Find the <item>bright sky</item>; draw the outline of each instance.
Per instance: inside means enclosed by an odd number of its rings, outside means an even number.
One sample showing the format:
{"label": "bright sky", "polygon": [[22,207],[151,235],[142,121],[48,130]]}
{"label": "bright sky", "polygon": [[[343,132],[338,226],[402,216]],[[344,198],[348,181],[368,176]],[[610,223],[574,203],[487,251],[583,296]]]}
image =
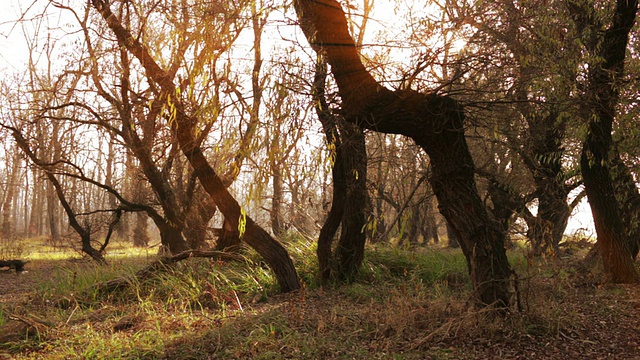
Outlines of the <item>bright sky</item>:
{"label": "bright sky", "polygon": [[[67,20],[61,19],[59,10],[49,5],[47,9],[48,16],[35,18],[43,13],[44,8],[49,2],[40,0],[3,0],[3,8],[0,12],[0,69],[2,73],[0,79],[13,73],[21,73],[28,61],[29,49],[25,38],[32,38],[36,32],[34,24],[39,26],[40,43],[35,45],[37,49],[42,50],[46,43],[48,34],[53,34],[50,39],[56,39],[57,34],[68,33],[70,29],[64,22],[73,24],[75,20],[71,19]],[[394,1],[384,0],[377,0],[371,20],[368,25],[367,31],[372,36],[383,30],[393,31],[388,26],[393,23],[394,18],[388,15],[393,13]],[[572,234],[579,229],[586,229],[586,235],[595,234],[588,204],[584,199],[574,212],[567,229],[567,234]],[[296,31],[292,24],[281,26],[279,31]],[[28,7],[30,10],[24,20],[36,20],[34,21],[17,22]],[[457,42],[454,47],[462,47],[465,42]],[[80,9],[84,4],[83,0],[78,2]],[[24,32],[28,33],[26,37]]]}
{"label": "bright sky", "polygon": [[24,57],[28,50],[27,46],[22,42],[18,40],[22,38],[22,29],[19,24],[15,24],[15,20],[20,18],[20,11],[16,8],[18,1],[5,1],[3,8],[0,12],[0,67],[6,69],[15,68],[21,64],[26,58]]}

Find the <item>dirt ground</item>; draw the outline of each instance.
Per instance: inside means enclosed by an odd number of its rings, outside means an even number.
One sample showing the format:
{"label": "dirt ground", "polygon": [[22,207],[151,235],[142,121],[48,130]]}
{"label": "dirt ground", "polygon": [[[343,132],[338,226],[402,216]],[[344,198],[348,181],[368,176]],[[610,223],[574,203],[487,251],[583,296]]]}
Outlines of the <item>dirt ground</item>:
{"label": "dirt ground", "polygon": [[35,287],[41,280],[43,275],[53,268],[53,263],[48,263],[38,262],[34,268],[34,263],[27,263],[26,268],[28,270],[19,273],[12,270],[7,270],[6,268],[0,269],[0,304],[17,304],[28,300],[29,294],[33,292]]}
{"label": "dirt ground", "polygon": [[[640,359],[640,285],[608,285],[604,286],[582,285],[563,292],[566,296],[553,302],[554,309],[547,309],[558,314],[559,325],[550,332],[548,325],[538,333],[532,328],[525,332],[513,330],[509,325],[509,319],[504,321],[505,327],[485,334],[455,326],[463,322],[454,322],[444,331],[437,333],[421,333],[419,329],[407,336],[403,344],[392,345],[397,349],[403,347],[425,352],[425,358],[464,359]],[[0,309],[15,309],[27,305],[36,285],[56,266],[55,262],[40,261],[27,264],[26,271],[22,273],[0,270]],[[327,291],[310,294],[300,306],[306,307],[308,316],[323,316],[320,310],[335,304],[334,294]],[[267,303],[259,306],[281,306],[288,301],[287,296],[275,296]],[[533,291],[545,291],[543,286],[548,286],[551,294],[556,283],[550,282],[545,285],[537,284]],[[527,312],[526,306],[544,306],[544,304],[529,304],[525,302],[523,315],[519,314],[513,316],[535,316],[535,312]],[[575,319],[572,323],[566,324],[566,318]],[[8,357],[0,351],[0,360]],[[0,327],[0,340],[3,331]],[[523,292],[532,291],[525,288]],[[432,354],[443,354],[436,357]]]}

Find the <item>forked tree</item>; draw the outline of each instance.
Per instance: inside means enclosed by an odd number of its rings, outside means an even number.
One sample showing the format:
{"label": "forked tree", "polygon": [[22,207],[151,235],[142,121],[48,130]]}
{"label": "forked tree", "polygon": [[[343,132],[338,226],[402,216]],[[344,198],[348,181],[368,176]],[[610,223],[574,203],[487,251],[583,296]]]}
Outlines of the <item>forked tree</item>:
{"label": "forked tree", "polygon": [[[330,279],[335,270],[338,279],[350,281],[354,279],[364,259],[366,236],[364,229],[366,224],[365,208],[369,202],[366,182],[367,176],[367,157],[364,134],[362,129],[356,125],[347,122],[340,116],[332,111],[325,97],[325,92],[327,73],[327,64],[323,57],[319,56],[313,83],[312,92],[317,115],[323,127],[327,143],[331,152],[333,185],[333,190],[331,207],[319,234],[317,252],[321,278],[326,281]],[[333,239],[340,226],[340,236],[334,252],[332,248]]]}
{"label": "forked tree", "polygon": [[516,299],[513,284],[515,275],[507,259],[504,244],[504,234],[490,217],[485,206],[480,199],[474,178],[474,164],[468,148],[464,130],[464,112],[462,106],[452,98],[435,93],[426,94],[408,89],[393,91],[379,84],[363,65],[356,45],[349,32],[345,14],[339,2],[332,0],[296,0],[294,4],[300,21],[300,25],[310,44],[316,51],[326,56],[339,90],[345,119],[367,129],[388,133],[402,134],[412,138],[430,157],[432,168],[431,185],[439,203],[440,211],[454,229],[468,263],[477,302],[483,305],[493,305],[503,308],[514,304]]}
{"label": "forked tree", "polygon": [[256,250],[263,258],[273,271],[282,291],[286,292],[301,288],[296,269],[285,248],[249,217],[229,191],[221,178],[209,163],[198,141],[198,134],[202,131],[199,127],[201,122],[197,115],[198,111],[190,112],[181,97],[175,74],[162,68],[159,63],[139,39],[132,35],[129,29],[125,28],[119,18],[112,12],[108,2],[101,0],[92,0],[91,4],[96,9],[115,36],[119,44],[136,58],[144,68],[147,76],[159,90],[154,102],[165,105],[164,109],[171,118],[169,124],[182,152],[188,160],[205,191],[209,194],[231,227],[239,229],[240,238]]}
{"label": "forked tree", "polygon": [[625,60],[630,32],[635,22],[638,5],[638,0],[617,0],[609,25],[606,29],[596,14],[596,9],[582,1],[568,1],[574,20],[587,36],[584,41],[589,56],[587,89],[584,96],[585,104],[583,118],[588,127],[587,135],[583,145],[580,162],[585,187],[593,217],[598,240],[596,245],[602,258],[605,270],[611,281],[618,283],[637,283],[640,278],[634,264],[621,213],[622,209],[616,197],[612,174],[612,169],[618,156],[612,146],[612,131],[620,95],[620,83],[625,73]]}

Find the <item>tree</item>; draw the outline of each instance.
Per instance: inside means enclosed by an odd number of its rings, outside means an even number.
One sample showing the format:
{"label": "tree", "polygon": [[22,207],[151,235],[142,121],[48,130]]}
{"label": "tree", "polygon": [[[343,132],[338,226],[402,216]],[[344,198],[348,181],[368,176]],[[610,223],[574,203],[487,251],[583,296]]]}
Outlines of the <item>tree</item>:
{"label": "tree", "polygon": [[514,274],[507,259],[504,244],[504,235],[490,218],[479,196],[474,179],[474,164],[466,142],[463,123],[464,113],[460,104],[451,98],[434,93],[424,94],[408,89],[393,91],[381,86],[364,67],[354,42],[349,33],[344,12],[337,1],[329,0],[314,1],[300,0],[294,2],[302,29],[309,42],[316,51],[326,56],[339,89],[345,120],[376,131],[403,134],[412,138],[430,157],[433,171],[430,181],[439,203],[440,211],[452,225],[458,236],[464,253],[467,259],[478,303],[503,308],[516,303],[512,284]]}
{"label": "tree", "polygon": [[[537,3],[501,0],[470,6],[466,3],[451,5],[446,14],[453,14],[453,27],[465,29],[466,47],[458,52],[451,63],[454,69],[450,84],[443,84],[462,97],[471,115],[470,121],[479,137],[471,142],[472,152],[478,164],[478,174],[485,179],[494,218],[508,231],[514,218],[519,217],[525,220],[532,253],[537,256],[554,252],[562,240],[571,211],[581,198],[568,202],[569,193],[580,185],[573,147],[577,147],[572,95],[576,93],[578,73],[580,66],[580,50],[575,38],[575,28],[567,21],[568,13],[562,1],[550,1],[541,6]],[[528,207],[535,207],[537,212],[530,212]]]}
{"label": "tree", "polygon": [[[6,179],[2,200],[0,234],[4,240],[8,238],[14,233],[15,229],[12,223],[12,209],[15,195],[18,188],[18,178],[21,171],[22,158],[16,146],[8,148],[4,150],[7,158],[5,163]],[[7,161],[9,157],[11,157],[11,161]]]}
{"label": "tree", "polygon": [[[56,177],[52,169],[52,165],[55,166],[55,163],[48,163],[39,159],[37,155],[32,151],[30,146],[27,141],[16,128],[7,127],[11,132],[17,144],[32,162],[43,171],[55,190],[58,199],[62,205],[67,215],[71,227],[77,232],[80,237],[82,247],[82,251],[88,255],[97,262],[104,265],[106,262],[103,255],[103,252],[107,245],[112,232],[110,230],[102,247],[98,250],[93,247],[91,238],[92,234],[91,227],[86,222],[83,227],[78,220],[78,216],[71,206],[60,183]],[[109,229],[112,230],[122,212],[118,212],[117,219]]]}
{"label": "tree", "polygon": [[585,46],[589,55],[587,88],[584,98],[585,109],[582,117],[588,128],[580,159],[580,163],[586,192],[592,212],[598,239],[597,246],[602,257],[605,270],[613,283],[636,283],[640,278],[633,263],[622,219],[620,203],[616,199],[611,170],[617,155],[612,147],[612,130],[620,93],[619,82],[625,74],[624,69],[629,34],[635,22],[638,5],[638,0],[618,0],[615,5],[609,26],[605,29],[592,4],[576,1],[567,2],[575,21],[586,37]]}
{"label": "tree", "polygon": [[[326,141],[331,152],[330,157],[332,164],[333,190],[331,208],[319,234],[317,253],[321,277],[325,281],[331,278],[332,270],[337,271],[337,277],[344,280],[353,280],[359,269],[364,259],[364,250],[366,239],[366,234],[364,230],[366,223],[365,209],[369,200],[367,190],[367,157],[364,134],[363,130],[356,125],[347,122],[338,115],[333,113],[325,97],[327,70],[326,60],[319,56],[316,68],[312,91],[317,114],[325,133]],[[335,250],[336,266],[332,267],[334,260],[332,247],[333,239],[338,228],[341,227],[340,237]]]}
{"label": "tree", "polygon": [[174,79],[175,74],[162,69],[145,46],[124,27],[117,16],[111,10],[109,4],[101,0],[92,0],[91,4],[98,12],[116,37],[120,45],[136,57],[145,70],[147,75],[159,89],[158,96],[154,102],[162,104],[163,110],[172,118],[169,124],[182,152],[188,160],[201,184],[214,201],[222,213],[232,226],[239,229],[240,237],[261,255],[274,272],[282,291],[286,292],[298,289],[300,285],[296,270],[285,248],[274,239],[263,229],[252,220],[228,191],[222,180],[208,162],[200,146],[197,135],[202,130],[198,128],[199,121],[198,117],[189,114]]}

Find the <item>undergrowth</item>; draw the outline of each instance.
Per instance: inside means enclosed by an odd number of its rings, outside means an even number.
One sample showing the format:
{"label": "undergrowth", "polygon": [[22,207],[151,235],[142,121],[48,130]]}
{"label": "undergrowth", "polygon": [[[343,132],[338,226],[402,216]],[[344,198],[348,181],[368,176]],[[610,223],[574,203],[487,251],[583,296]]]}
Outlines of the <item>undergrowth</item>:
{"label": "undergrowth", "polygon": [[[560,306],[551,311],[548,304],[561,304],[571,285],[563,280],[568,275],[560,271],[542,273],[519,253],[509,254],[524,281],[525,310],[517,316],[498,318],[470,306],[471,287],[465,259],[459,250],[425,248],[406,250],[388,248],[368,249],[361,273],[354,283],[321,285],[317,278],[317,264],[313,242],[300,238],[289,238],[285,243],[295,263],[304,285],[302,290],[288,294],[279,294],[277,284],[269,270],[256,254],[248,251],[244,262],[226,262],[203,259],[189,259],[165,268],[143,281],[132,275],[153,259],[147,255],[112,258],[107,268],[84,262],[67,262],[44,269],[30,302],[12,309],[0,309],[0,326],[6,329],[9,314],[37,327],[37,336],[29,336],[0,344],[0,356],[4,352],[17,359],[37,358],[92,359],[255,359],[304,358],[351,359],[474,358],[462,350],[443,345],[456,339],[493,336],[511,336],[515,333],[537,336],[568,331],[575,318]],[[127,278],[127,287],[105,292],[104,283],[115,278]]]}

